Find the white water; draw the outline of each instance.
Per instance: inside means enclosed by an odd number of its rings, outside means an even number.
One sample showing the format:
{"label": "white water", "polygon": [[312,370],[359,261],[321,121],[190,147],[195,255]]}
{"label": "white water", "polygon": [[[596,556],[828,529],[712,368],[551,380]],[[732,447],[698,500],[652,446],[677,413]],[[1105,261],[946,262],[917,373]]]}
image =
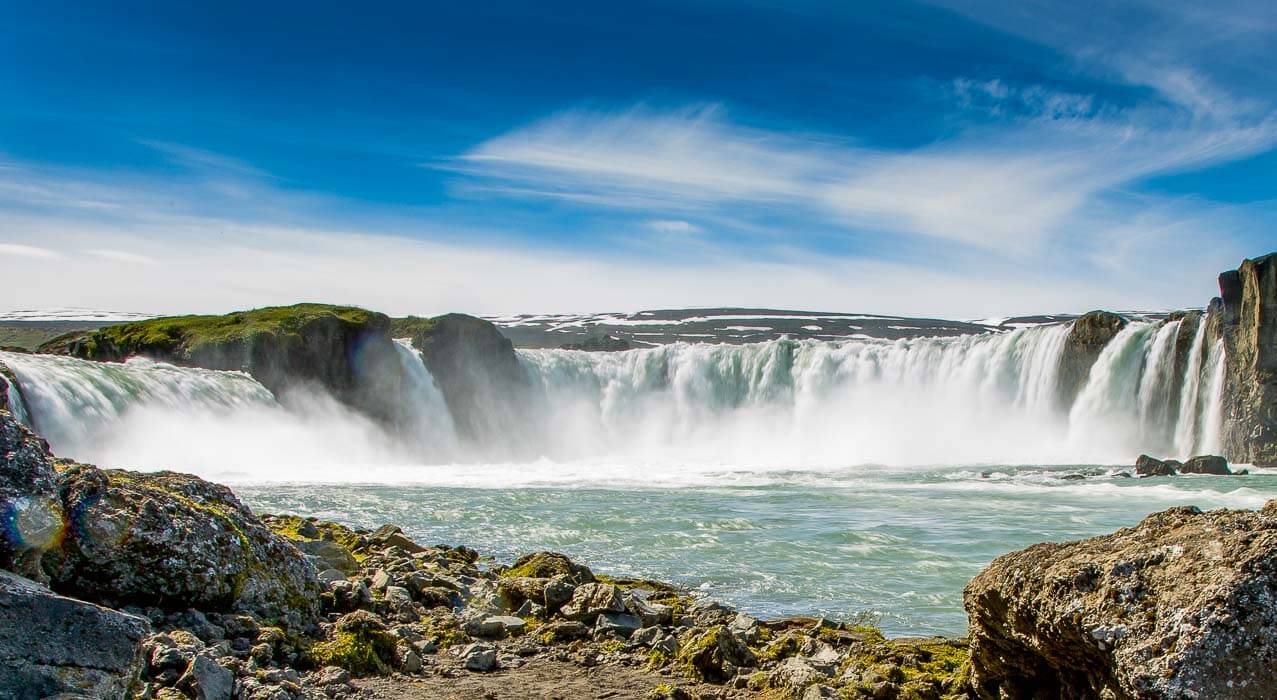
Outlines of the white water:
{"label": "white water", "polygon": [[[540,390],[526,419],[538,428],[516,464],[491,465],[492,445],[459,441],[447,405],[417,352],[407,341],[397,341],[404,378],[397,396],[403,418],[391,429],[381,427],[324,397],[301,393],[277,398],[246,374],[185,368],[138,359],[121,364],[94,363],[62,357],[0,353],[0,360],[14,370],[32,422],[60,454],[119,466],[188,468],[222,479],[374,480],[476,483],[609,481],[678,482],[692,472],[730,473],[801,468],[840,469],[862,465],[1129,464],[1139,452],[1182,457],[1218,449],[1223,352],[1199,326],[1183,376],[1173,373],[1176,323],[1131,323],[1104,349],[1070,410],[1062,410],[1056,380],[1067,324],[953,338],[900,340],[776,341],[737,346],[682,343],[626,352],[520,351],[521,359]],[[481,469],[451,466],[458,463],[487,464]]]}
{"label": "white water", "polygon": [[[1131,324],[1104,349],[1070,412],[1060,411],[1056,377],[1068,325],[942,339],[818,341],[775,341],[743,346],[678,344],[623,353],[522,352],[525,362],[544,387],[550,409],[549,452],[561,459],[584,459],[605,455],[633,460],[744,466],[790,466],[1129,463],[1140,453],[1187,456],[1177,443],[1172,399],[1187,382],[1199,399],[1184,422],[1198,427],[1218,404],[1218,383],[1201,392],[1199,376],[1174,376],[1174,341],[1180,322]],[[1202,450],[1216,449],[1216,430],[1191,443]]]}

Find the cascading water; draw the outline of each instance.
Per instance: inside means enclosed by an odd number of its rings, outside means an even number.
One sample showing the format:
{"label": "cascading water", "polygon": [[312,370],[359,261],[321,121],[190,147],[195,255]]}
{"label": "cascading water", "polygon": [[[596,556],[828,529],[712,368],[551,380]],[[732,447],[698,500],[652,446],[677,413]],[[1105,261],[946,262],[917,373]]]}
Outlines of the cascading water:
{"label": "cascading water", "polygon": [[397,430],[428,454],[433,454],[437,459],[457,454],[458,444],[456,429],[443,395],[434,379],[425,366],[420,351],[413,347],[410,338],[395,339],[403,380],[400,394],[403,405],[402,413],[406,418]]}
{"label": "cascading water", "polygon": [[[748,345],[677,344],[624,352],[602,353],[528,349],[518,354],[536,386],[534,439],[521,446],[522,461],[595,462],[743,469],[909,465],[1128,463],[1138,452],[1182,456],[1217,449],[1223,353],[1220,344],[1209,340],[1200,320],[1183,371],[1176,371],[1176,339],[1183,321],[1130,323],[1103,350],[1069,411],[1061,410],[1057,377],[1070,325],[1050,325],[997,334],[900,340],[774,341]],[[115,364],[2,352],[0,359],[14,371],[32,424],[64,455],[110,463],[170,465],[215,462],[228,468],[293,473],[284,465],[305,463],[297,478],[318,478],[314,466],[357,463],[432,464],[491,461],[498,445],[459,440],[443,395],[410,342],[399,339],[401,380],[395,400],[401,407],[394,425],[377,425],[322,396],[285,396],[283,403],[246,374],[183,368],[141,359]]]}
{"label": "cascading water", "polygon": [[[1057,409],[1057,372],[1069,325],[1057,325],[993,334],[938,339],[771,342],[740,346],[677,344],[623,353],[590,353],[538,350],[522,351],[525,363],[544,388],[551,425],[548,453],[563,458],[583,458],[608,453],[646,459],[652,456],[743,465],[953,464],[1127,462],[1140,452],[1176,453],[1173,403],[1182,383],[1199,379],[1174,375],[1174,341],[1181,322],[1131,324],[1105,348],[1069,414]],[[1218,403],[1200,396],[1201,406]],[[1205,438],[1193,445],[1212,446]]]}

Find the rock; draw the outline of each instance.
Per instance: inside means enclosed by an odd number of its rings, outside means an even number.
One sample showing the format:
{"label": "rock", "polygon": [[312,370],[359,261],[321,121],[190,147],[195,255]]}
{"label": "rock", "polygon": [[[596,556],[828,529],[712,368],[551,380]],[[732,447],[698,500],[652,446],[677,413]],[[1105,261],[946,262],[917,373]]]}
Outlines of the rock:
{"label": "rock", "polygon": [[464,628],[465,632],[473,637],[488,638],[499,638],[509,635],[516,635],[522,633],[526,626],[526,622],[521,618],[510,616],[502,616],[488,615],[473,618],[465,623]]}
{"label": "rock", "polygon": [[396,646],[396,655],[397,667],[401,672],[411,674],[418,673],[423,668],[423,663],[420,656],[410,643],[402,642]]}
{"label": "rock", "polygon": [[595,582],[595,577],[588,567],[575,563],[567,556],[559,553],[542,551],[523,556],[516,560],[512,566],[501,574],[503,578],[522,577],[540,579],[551,579],[562,576],[573,586]]}
{"label": "rock", "polygon": [[628,640],[633,633],[643,627],[642,620],[634,615],[626,613],[603,613],[597,617],[593,635],[597,638],[617,637]]}
{"label": "rock", "polygon": [[538,629],[540,636],[548,641],[555,642],[571,641],[588,637],[591,630],[581,622],[571,621],[549,623]]}
{"label": "rock", "polygon": [[460,656],[466,669],[478,672],[490,672],[497,669],[497,660],[495,648],[489,644],[477,642],[461,649]]}
{"label": "rock", "polygon": [[1127,321],[1119,315],[1110,312],[1097,310],[1085,314],[1074,321],[1061,351],[1056,384],[1061,408],[1066,411],[1070,408],[1084,384],[1092,367],[1105,346],[1127,325]]}
{"label": "rock", "polygon": [[214,661],[204,656],[196,656],[191,661],[185,672],[178,680],[178,686],[187,689],[196,700],[231,700],[234,683],[234,678],[231,672]]}
{"label": "rock", "polygon": [[544,604],[548,612],[556,612],[571,599],[575,593],[576,587],[567,575],[558,575],[548,581],[543,591]]}
{"label": "rock", "polygon": [[326,569],[319,572],[318,577],[322,583],[326,585],[347,580],[347,576],[344,572],[334,569]]}
{"label": "rock", "polygon": [[330,568],[349,574],[359,571],[359,564],[347,549],[336,543],[324,540],[294,540],[293,544],[305,554],[319,558]]}
{"label": "rock", "polygon": [[1172,476],[1176,474],[1176,467],[1180,464],[1173,460],[1160,460],[1143,454],[1136,460],[1135,470],[1137,475],[1141,478],[1147,477],[1168,476]]}
{"label": "rock", "polygon": [[816,670],[812,665],[805,660],[797,657],[791,657],[783,660],[768,676],[769,686],[780,688],[784,688],[799,694],[809,686],[826,679],[825,675]]}
{"label": "rock", "polygon": [[745,644],[734,635],[726,626],[717,625],[694,637],[679,650],[677,659],[693,677],[709,682],[722,683],[730,677],[730,668],[753,667],[757,663],[753,654]]}
{"label": "rock", "polygon": [[612,584],[592,583],[587,583],[576,588],[571,600],[558,611],[566,619],[584,622],[588,624],[593,623],[598,616],[604,613],[619,613],[625,611],[624,603],[618,588]]}
{"label": "rock", "polygon": [[1271,501],[1260,512],[1216,510],[1205,514],[1192,507],[1175,508],[1146,517],[1139,525],[1106,536],[1064,544],[1040,544],[999,558],[968,584],[963,597],[970,620],[972,673],[975,692],[981,698],[1048,696],[1066,698],[1266,698],[1277,684],[1277,501]]}
{"label": "rock", "polygon": [[38,583],[5,571],[0,571],[0,697],[22,700],[50,697],[65,693],[74,697],[123,698],[137,680],[144,664],[142,641],[150,631],[149,623],[144,619],[58,595]]}
{"label": "rock", "polygon": [[336,666],[345,669],[356,676],[387,673],[395,662],[395,650],[398,642],[388,633],[382,620],[372,613],[364,610],[358,610],[342,616],[333,626],[333,634],[328,641],[314,645],[309,652],[310,660],[316,666]]}
{"label": "rock", "polygon": [[833,687],[818,683],[807,687],[800,700],[836,700],[839,696],[838,691]]}
{"label": "rock", "polygon": [[144,474],[76,465],[58,475],[63,508],[72,515],[65,540],[50,571],[55,589],[109,605],[157,603],[170,609],[245,612],[300,628],[313,624],[317,616],[319,596],[324,589],[310,563],[289,541],[277,536],[236,499],[228,488],[188,475],[165,472]]}
{"label": "rock", "polygon": [[386,602],[392,610],[399,611],[406,607],[411,607],[413,600],[411,595],[407,589],[399,586],[387,586],[384,593]]}
{"label": "rock", "polygon": [[369,585],[369,589],[376,591],[384,591],[392,582],[391,576],[385,571],[381,569],[377,569],[372,574]]}
{"label": "rock", "polygon": [[1181,474],[1232,475],[1226,460],[1222,456],[1205,455],[1192,457],[1186,461],[1180,469]]}
{"label": "rock", "polygon": [[664,625],[672,623],[672,608],[667,605],[648,602],[636,596],[630,595],[626,597],[626,607],[629,612],[640,619],[644,628],[656,625]]}
{"label": "rock", "polygon": [[58,338],[40,347],[40,351],[102,361],[121,361],[134,356],[144,356],[182,366],[246,372],[277,396],[284,396],[299,386],[317,386],[343,403],[385,422],[397,422],[405,418],[400,411],[412,402],[400,395],[406,385],[400,351],[391,336],[391,321],[386,315],[357,308],[314,304],[299,304],[291,306],[263,308],[217,316],[188,316],[156,319],[108,326],[80,334]]}
{"label": "rock", "polygon": [[1212,302],[1209,312],[1217,318],[1225,349],[1222,439],[1224,457],[1233,462],[1254,464],[1258,466],[1277,466],[1277,252],[1243,262],[1237,270],[1221,273],[1219,280],[1221,297],[1218,303]]}
{"label": "rock", "polygon": [[534,385],[514,350],[513,344],[491,323],[485,320],[460,314],[447,314],[420,325],[411,336],[412,344],[421,351],[423,361],[439,385],[459,434],[465,439],[490,446],[501,445],[510,453],[520,453],[523,446],[535,445],[541,432],[536,419],[544,414],[533,409]]}
{"label": "rock", "polygon": [[63,532],[65,520],[57,489],[53,458],[46,443],[18,421],[7,410],[0,410],[0,568],[11,570],[38,581],[46,580],[41,564],[44,553],[57,544]]}
{"label": "rock", "polygon": [[758,640],[760,633],[760,628],[759,621],[755,618],[741,611],[733,620],[729,627],[733,633],[748,643],[752,643]]}

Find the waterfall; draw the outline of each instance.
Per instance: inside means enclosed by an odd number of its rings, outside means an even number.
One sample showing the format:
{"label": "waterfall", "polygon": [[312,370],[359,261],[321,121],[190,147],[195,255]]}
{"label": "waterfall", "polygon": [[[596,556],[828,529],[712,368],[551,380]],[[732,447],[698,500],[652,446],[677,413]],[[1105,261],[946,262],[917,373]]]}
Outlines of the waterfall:
{"label": "waterfall", "polygon": [[8,405],[15,418],[20,422],[28,426],[32,426],[32,422],[19,389],[15,382],[10,381],[7,384],[6,396]]}
{"label": "waterfall", "polygon": [[0,352],[0,361],[14,372],[26,403],[29,423],[54,446],[80,446],[99,439],[131,410],[145,405],[182,413],[215,410],[227,411],[252,405],[270,405],[276,402],[272,394],[246,374],[177,367],[137,357],[123,363],[97,363],[59,356]]}
{"label": "waterfall", "polygon": [[1071,406],[1062,409],[1058,378],[1071,324],[1056,324],[961,337],[900,339],[776,340],[747,345],[679,344],[620,352],[522,350],[517,353],[536,390],[521,418],[534,428],[496,436],[491,445],[462,442],[438,386],[409,340],[396,340],[401,365],[391,400],[402,408],[391,423],[375,423],[323,396],[287,394],[280,400],[246,374],[177,367],[140,358],[112,364],[49,356],[0,353],[0,361],[12,368],[26,405],[27,418],[62,455],[108,463],[178,466],[205,463],[230,468],[280,470],[299,463],[297,479],[313,478],[323,466],[359,463],[430,464],[491,461],[514,453],[524,460],[728,465],[802,468],[807,466],[1128,463],[1141,452],[1180,457],[1219,449],[1223,344],[1209,340],[1202,317],[1189,347],[1177,346],[1183,321],[1132,321],[1103,348]]}
{"label": "waterfall", "polygon": [[446,455],[455,454],[458,448],[456,429],[443,395],[434,378],[426,368],[420,351],[413,347],[410,338],[395,339],[396,350],[399,354],[403,380],[400,392],[403,414],[406,418],[399,427],[400,432],[423,450],[437,458]]}

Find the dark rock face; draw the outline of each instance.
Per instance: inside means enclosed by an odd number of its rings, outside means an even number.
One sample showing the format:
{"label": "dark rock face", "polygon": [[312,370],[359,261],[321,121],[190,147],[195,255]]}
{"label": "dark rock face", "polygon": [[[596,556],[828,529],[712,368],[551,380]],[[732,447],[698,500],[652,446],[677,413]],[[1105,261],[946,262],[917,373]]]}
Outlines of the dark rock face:
{"label": "dark rock face", "polygon": [[1135,527],[1080,542],[1037,545],[999,558],[968,584],[963,596],[970,619],[972,678],[978,698],[1235,698],[1269,698],[1277,684],[1277,500],[1257,512],[1223,510],[1204,513],[1192,507],[1180,507],[1149,516]]}
{"label": "dark rock face", "polygon": [[1247,462],[1263,466],[1277,466],[1277,252],[1256,259],[1244,261],[1238,269],[1220,274],[1221,302],[1219,306],[1220,330],[1225,344],[1226,370],[1224,397],[1223,451],[1225,457],[1234,462]]}
{"label": "dark rock face", "polygon": [[303,387],[316,387],[349,405],[383,421],[396,418],[395,402],[387,399],[400,380],[398,353],[390,336],[391,320],[383,314],[353,308],[310,304],[236,312],[223,316],[200,316],[164,318],[114,326],[60,338],[40,347],[40,351],[102,361],[120,361],[140,355],[174,364],[218,370],[246,371],[280,398]]}
{"label": "dark rock face", "polygon": [[62,534],[64,518],[56,487],[54,461],[44,440],[32,433],[6,410],[0,409],[0,568],[16,571],[33,579],[44,580],[40,562],[44,552],[57,545]]}
{"label": "dark rock face", "polygon": [[561,344],[560,349],[598,352],[621,351],[632,349],[629,341],[609,335],[601,335],[599,336],[591,336],[580,342]]}
{"label": "dark rock face", "polygon": [[1127,320],[1114,313],[1099,310],[1090,312],[1075,320],[1063,346],[1057,377],[1060,405],[1063,410],[1069,410],[1085,383],[1091,368],[1104,348],[1127,324]]}
{"label": "dark rock face", "polygon": [[318,596],[323,590],[313,567],[294,546],[273,533],[226,488],[191,476],[167,472],[143,474],[75,465],[59,475],[62,504],[71,519],[62,548],[44,558],[56,590],[113,606],[136,604],[178,610],[188,608],[210,611],[242,611],[302,629],[314,623],[318,613]]}
{"label": "dark rock face", "polygon": [[433,324],[412,336],[413,345],[422,352],[424,362],[438,384],[460,435],[474,442],[494,437],[494,442],[516,450],[526,445],[536,432],[528,418],[537,414],[530,410],[534,396],[531,379],[519,361],[512,344],[493,324],[485,320],[460,314],[449,314],[433,319]]}
{"label": "dark rock face", "polygon": [[143,665],[142,640],[151,631],[148,622],[140,618],[57,595],[38,583],[0,570],[0,697],[18,700],[45,698],[67,694],[75,697],[126,698],[136,684]]}
{"label": "dark rock face", "polygon": [[1228,475],[1232,474],[1226,459],[1221,456],[1211,455],[1190,457],[1182,466],[1179,471],[1184,474]]}
{"label": "dark rock face", "polygon": [[1177,460],[1162,460],[1146,455],[1141,454],[1136,462],[1135,470],[1138,477],[1174,476],[1181,465]]}

